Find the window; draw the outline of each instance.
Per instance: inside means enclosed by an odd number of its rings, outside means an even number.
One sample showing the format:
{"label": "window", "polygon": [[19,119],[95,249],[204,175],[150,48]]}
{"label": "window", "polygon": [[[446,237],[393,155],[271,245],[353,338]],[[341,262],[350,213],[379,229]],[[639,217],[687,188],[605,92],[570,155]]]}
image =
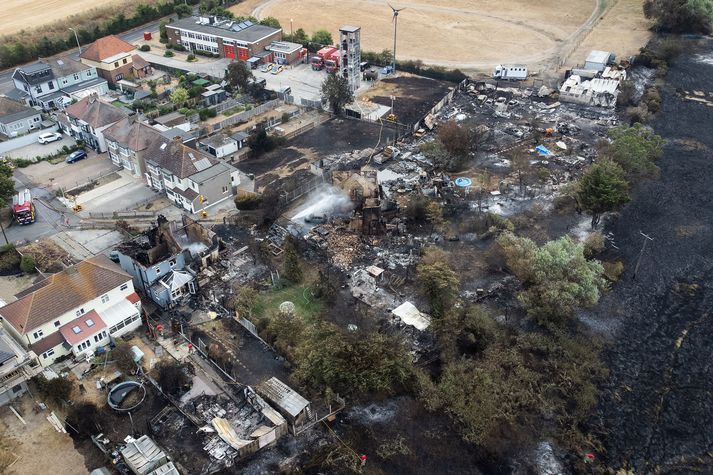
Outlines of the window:
{"label": "window", "polygon": [[82,332],[81,327],[77,326],[74,326],[72,329],[72,331],[76,334],[78,334]]}
{"label": "window", "polygon": [[123,291],[128,289],[128,283],[126,283],[121,285],[120,290]]}
{"label": "window", "polygon": [[23,389],[21,384],[17,384],[19,385],[15,385],[12,389],[13,394],[17,394],[21,392],[22,390]]}
{"label": "window", "polygon": [[67,85],[68,83],[67,79],[64,79],[63,77],[62,81],[63,85]]}
{"label": "window", "polygon": [[55,88],[54,83],[50,81],[49,83],[48,81],[48,86],[49,90],[53,90]]}
{"label": "window", "polygon": [[42,92],[42,88],[41,85],[37,85],[35,88],[35,90],[37,93],[41,93]]}
{"label": "window", "polygon": [[43,359],[46,359],[54,355],[54,349],[51,349],[42,354]]}
{"label": "window", "polygon": [[222,189],[223,193],[227,193],[229,188],[227,186],[223,186]]}
{"label": "window", "polygon": [[54,322],[54,326],[57,327],[61,326],[60,325],[60,321],[58,320]]}
{"label": "window", "polygon": [[78,317],[84,314],[85,312],[84,308],[81,308],[75,312]]}
{"label": "window", "polygon": [[116,75],[115,79],[118,81],[123,79],[123,74],[120,74]]}
{"label": "window", "polygon": [[41,339],[43,336],[43,331],[41,330],[37,330],[37,331],[33,333],[33,337],[37,340],[37,339]]}
{"label": "window", "polygon": [[94,326],[95,322],[91,319],[86,319],[85,322],[88,328]]}
{"label": "window", "polygon": [[75,80],[79,80],[80,79],[80,75],[78,73],[74,73],[73,77]]}
{"label": "window", "polygon": [[106,337],[106,331],[103,331],[94,336],[94,339],[95,343],[98,343]]}
{"label": "window", "polygon": [[114,63],[114,65],[115,67],[119,67],[119,62],[118,61]]}
{"label": "window", "polygon": [[170,261],[169,259],[169,264],[172,268],[173,267],[176,265],[176,261],[175,259],[171,259]]}
{"label": "window", "polygon": [[154,269],[154,271],[157,273],[155,274],[160,274],[161,272],[161,268],[158,266],[157,265]]}
{"label": "window", "polygon": [[125,57],[123,60],[123,64],[127,64],[127,60]]}
{"label": "window", "polygon": [[101,296],[101,301],[102,303],[106,303],[108,302],[110,298],[109,298],[108,294],[105,294]]}

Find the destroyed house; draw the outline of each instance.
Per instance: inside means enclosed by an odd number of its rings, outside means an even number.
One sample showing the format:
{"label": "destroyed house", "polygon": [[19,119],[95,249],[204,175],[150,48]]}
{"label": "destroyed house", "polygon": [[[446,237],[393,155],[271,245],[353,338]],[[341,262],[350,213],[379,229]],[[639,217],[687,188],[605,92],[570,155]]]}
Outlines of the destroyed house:
{"label": "destroyed house", "polygon": [[290,424],[293,435],[295,432],[295,426],[300,426],[315,419],[311,410],[310,402],[303,397],[276,377],[273,377],[268,380],[260,384],[256,388],[257,392],[282,414]]}
{"label": "destroyed house", "polygon": [[197,290],[196,272],[216,259],[221,245],[220,240],[215,234],[184,215],[182,226],[174,222],[168,222],[165,217],[159,216],[156,226],[131,240],[122,244],[116,249],[121,267],[132,276],[136,287],[163,309],[172,307],[187,294],[195,294]]}
{"label": "destroyed house", "polygon": [[0,309],[3,326],[26,348],[38,355],[41,366],[49,366],[58,359],[72,355],[76,358],[86,358],[115,339],[141,326],[141,302],[134,289],[131,277],[103,254],[88,259],[48,277],[15,296],[19,299]]}
{"label": "destroyed house", "polygon": [[163,466],[168,462],[168,458],[165,452],[150,438],[146,434],[137,439],[130,438],[124,448],[120,452],[126,464],[135,475],[149,475],[159,468]]}

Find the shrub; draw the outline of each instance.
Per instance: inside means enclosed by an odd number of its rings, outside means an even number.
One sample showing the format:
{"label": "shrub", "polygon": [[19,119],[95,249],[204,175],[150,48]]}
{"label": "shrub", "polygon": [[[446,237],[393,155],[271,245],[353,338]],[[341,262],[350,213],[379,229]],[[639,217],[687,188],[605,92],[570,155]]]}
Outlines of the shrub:
{"label": "shrub", "polygon": [[603,261],[602,265],[604,269],[604,274],[605,278],[611,282],[616,282],[624,270],[624,264],[620,261],[611,262]]}
{"label": "shrub", "polygon": [[68,401],[74,389],[74,383],[70,380],[64,377],[59,377],[49,380],[41,375],[39,375],[33,378],[41,395],[46,398],[58,403]]}
{"label": "shrub", "polygon": [[136,369],[136,365],[134,362],[133,355],[130,346],[127,344],[122,344],[115,347],[111,354],[111,359],[115,361],[117,365],[123,372],[128,373],[133,373]]}
{"label": "shrub", "polygon": [[13,160],[15,166],[19,168],[24,168],[29,166],[33,164],[34,163],[30,160],[19,158]]}
{"label": "shrub", "polygon": [[23,255],[20,262],[20,267],[23,272],[28,274],[36,272],[36,263],[34,257],[30,255]]}
{"label": "shrub", "polygon": [[157,380],[162,390],[169,394],[175,395],[179,393],[190,381],[187,375],[179,364],[171,361],[163,361],[158,363],[155,369],[157,373]]}
{"label": "shrub", "polygon": [[20,265],[20,258],[19,254],[15,249],[14,245],[5,245],[0,252],[0,274],[6,275],[10,273],[16,273],[19,265]]}
{"label": "shrub", "polygon": [[174,55],[174,53],[172,51],[168,50],[166,52],[165,50],[164,56],[167,57],[173,57]]}
{"label": "shrub", "polygon": [[145,44],[139,47],[139,50],[143,52],[146,52],[151,50],[151,47],[149,45]]}
{"label": "shrub", "polygon": [[237,210],[254,210],[259,208],[261,204],[261,198],[257,195],[250,195],[236,196],[234,200]]}
{"label": "shrub", "polygon": [[281,121],[282,123],[286,123],[290,121],[291,116],[289,113],[285,112],[286,113],[283,113],[281,117]]}
{"label": "shrub", "polygon": [[196,60],[195,55],[191,54],[190,53],[187,57],[187,61],[192,62],[190,61],[194,61]]}
{"label": "shrub", "polygon": [[166,44],[166,49],[170,49],[169,50],[174,48],[174,45],[170,43]]}
{"label": "shrub", "polygon": [[603,234],[599,232],[589,234],[584,243],[584,255],[587,259],[591,259],[600,253],[605,250],[605,238]]}
{"label": "shrub", "polygon": [[176,44],[177,45],[173,45],[173,49],[176,51],[183,52],[187,51],[186,50],[185,46]]}

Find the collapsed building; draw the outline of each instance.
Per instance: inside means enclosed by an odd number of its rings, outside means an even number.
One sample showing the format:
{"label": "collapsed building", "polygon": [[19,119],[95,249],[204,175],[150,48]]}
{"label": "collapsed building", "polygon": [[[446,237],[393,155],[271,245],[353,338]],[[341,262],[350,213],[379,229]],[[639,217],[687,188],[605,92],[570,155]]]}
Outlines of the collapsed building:
{"label": "collapsed building", "polygon": [[591,106],[611,108],[616,107],[620,83],[627,78],[626,70],[613,65],[615,57],[612,53],[601,51],[592,51],[586,60],[583,68],[573,68],[559,90],[559,101]]}
{"label": "collapsed building", "polygon": [[223,246],[221,239],[213,232],[205,228],[186,215],[182,215],[182,223],[170,222],[162,215],[157,218],[157,225],[129,241],[121,244],[114,252],[122,268],[133,277],[134,285],[161,308],[169,308],[175,306],[185,295],[197,293],[198,287],[196,278],[197,272],[218,260],[219,253]]}
{"label": "collapsed building", "polygon": [[332,171],[332,181],[334,185],[344,191],[355,206],[355,211],[350,221],[350,229],[365,235],[376,235],[383,234],[386,230],[386,224],[389,217],[395,216],[397,210],[395,204],[391,201],[386,199],[379,184],[376,171],[359,171],[352,170],[348,171]]}

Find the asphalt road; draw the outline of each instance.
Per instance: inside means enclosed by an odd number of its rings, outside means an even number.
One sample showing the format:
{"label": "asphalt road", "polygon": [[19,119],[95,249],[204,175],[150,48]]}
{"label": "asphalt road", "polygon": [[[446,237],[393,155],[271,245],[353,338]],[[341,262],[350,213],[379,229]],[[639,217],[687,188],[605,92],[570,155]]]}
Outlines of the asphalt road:
{"label": "asphalt road", "polygon": [[[158,34],[160,20],[143,25],[137,28],[118,35],[122,39],[130,43],[134,43],[142,39],[145,31],[151,32],[153,34]],[[0,95],[11,91],[14,87],[11,77],[15,68],[11,68],[0,73]],[[57,56],[63,56],[67,55],[72,59],[79,60],[79,51],[75,48],[68,53],[66,52],[61,53]],[[82,45],[84,47],[89,45]]]}

